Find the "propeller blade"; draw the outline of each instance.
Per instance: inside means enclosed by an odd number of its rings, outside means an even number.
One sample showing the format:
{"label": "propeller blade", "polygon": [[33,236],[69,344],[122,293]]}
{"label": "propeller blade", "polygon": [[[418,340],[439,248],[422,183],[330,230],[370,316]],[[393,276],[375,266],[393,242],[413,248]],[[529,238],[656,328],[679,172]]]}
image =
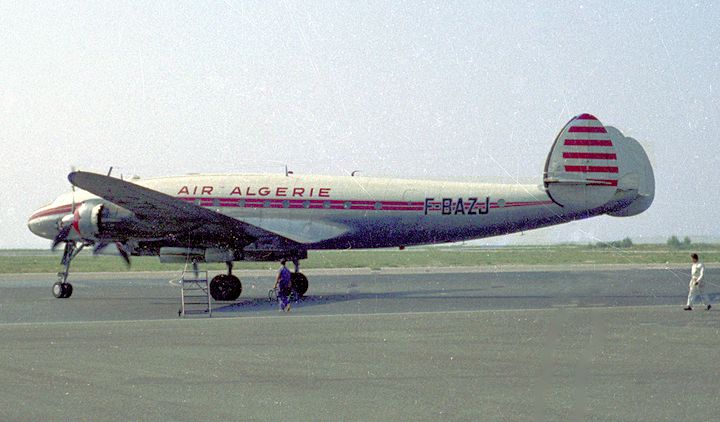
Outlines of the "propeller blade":
{"label": "propeller blade", "polygon": [[116,242],[117,247],[120,254],[123,259],[128,267],[130,266],[130,260],[129,255],[123,244],[120,242]]}
{"label": "propeller blade", "polygon": [[94,247],[93,251],[93,255],[97,255],[98,254],[109,245],[109,243],[102,241],[100,242],[98,242]]}
{"label": "propeller blade", "polygon": [[58,234],[57,234],[53,240],[52,246],[51,247],[51,251],[55,251],[55,250],[59,244],[66,241],[72,226],[66,226],[59,230]]}

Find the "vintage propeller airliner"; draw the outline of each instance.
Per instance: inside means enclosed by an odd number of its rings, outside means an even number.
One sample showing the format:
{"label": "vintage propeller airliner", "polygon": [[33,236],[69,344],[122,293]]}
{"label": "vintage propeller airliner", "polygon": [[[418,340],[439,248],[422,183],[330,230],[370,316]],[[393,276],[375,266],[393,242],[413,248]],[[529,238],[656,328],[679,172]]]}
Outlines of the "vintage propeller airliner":
{"label": "vintage propeller airliner", "polygon": [[233,261],[277,261],[284,259],[294,262],[293,282],[300,295],[308,289],[308,280],[300,271],[299,261],[307,257],[308,250],[398,247],[469,240],[529,230],[605,214],[620,217],[638,215],[650,206],[654,197],[654,177],[652,167],[641,145],[612,126],[605,126],[591,114],[581,114],[571,119],[559,133],[545,162],[543,181],[536,185],[511,185],[391,179],[385,178],[256,174],[193,175],[126,180],[89,172],[73,171],[68,177],[75,189],[36,211],[29,219],[28,228],[37,235],[53,240],[53,248],[64,242],[63,269],[52,289],[56,298],[69,298],[73,288],[67,280],[71,262],[84,247],[92,246],[96,253],[113,244],[128,264],[130,256],[157,255],[162,262],[226,262],[229,272],[214,277],[210,283],[210,293],[216,301],[236,300],[243,290],[239,278],[232,274]]}

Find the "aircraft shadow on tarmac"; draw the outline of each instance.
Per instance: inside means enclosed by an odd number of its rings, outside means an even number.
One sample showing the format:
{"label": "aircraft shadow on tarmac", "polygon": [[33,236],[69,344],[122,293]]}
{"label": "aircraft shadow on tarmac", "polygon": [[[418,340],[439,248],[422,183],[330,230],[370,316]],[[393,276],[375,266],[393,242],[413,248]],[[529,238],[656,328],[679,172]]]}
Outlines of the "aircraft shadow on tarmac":
{"label": "aircraft shadow on tarmac", "polygon": [[[640,294],[606,295],[582,294],[566,295],[562,294],[552,295],[542,295],[532,294],[524,295],[510,294],[506,295],[488,294],[482,294],[481,291],[488,290],[488,286],[469,289],[396,291],[375,293],[363,292],[335,293],[323,295],[309,295],[292,304],[301,308],[316,307],[353,301],[374,300],[386,300],[409,301],[421,303],[427,301],[454,301],[459,303],[473,301],[483,301],[489,306],[480,306],[480,308],[498,308],[490,305],[510,301],[518,302],[513,308],[544,308],[564,304],[586,305],[593,304],[603,304],[607,306],[650,305],[663,305],[680,303],[686,296],[675,294]],[[267,298],[249,298],[232,303],[216,302],[212,312],[250,312],[268,309],[277,309],[277,301],[271,301]],[[720,294],[711,295],[711,300],[720,299]]]}
{"label": "aircraft shadow on tarmac", "polygon": [[[511,298],[514,296],[490,296],[480,295],[476,293],[486,288],[474,288],[470,289],[432,290],[398,291],[377,293],[361,292],[336,293],[321,295],[306,295],[299,301],[292,302],[304,308],[352,301],[373,300],[411,300],[415,301],[432,300],[456,300],[489,299]],[[213,308],[213,312],[236,312],[253,311],[259,308],[277,308],[277,302],[264,298],[251,298],[223,305],[217,308]],[[534,296],[530,295],[521,297],[538,299],[550,297],[548,296]]]}

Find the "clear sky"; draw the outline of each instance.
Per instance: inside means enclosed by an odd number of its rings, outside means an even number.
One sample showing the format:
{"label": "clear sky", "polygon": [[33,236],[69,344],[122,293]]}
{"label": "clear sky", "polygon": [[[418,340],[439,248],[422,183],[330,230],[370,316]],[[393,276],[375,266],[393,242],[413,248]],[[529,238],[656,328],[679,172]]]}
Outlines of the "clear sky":
{"label": "clear sky", "polygon": [[[720,236],[720,201],[716,184],[720,177],[717,149],[720,139],[720,7],[717,2],[627,2],[623,1],[513,2],[254,2],[229,0],[186,2],[0,2],[0,140],[3,158],[0,164],[0,247],[49,247],[49,241],[35,237],[25,226],[30,213],[70,188],[66,176],[72,166],[103,173],[112,165],[119,174],[148,176],[194,172],[281,171],[285,162],[297,173],[345,174],[356,169],[366,175],[540,182],[544,160],[559,129],[574,115],[587,111],[643,143],[655,169],[657,190],[654,205],[642,215],[625,219],[602,217],[525,235],[525,239],[550,242],[658,238],[670,236]],[[521,241],[521,237],[512,234],[503,241]]]}

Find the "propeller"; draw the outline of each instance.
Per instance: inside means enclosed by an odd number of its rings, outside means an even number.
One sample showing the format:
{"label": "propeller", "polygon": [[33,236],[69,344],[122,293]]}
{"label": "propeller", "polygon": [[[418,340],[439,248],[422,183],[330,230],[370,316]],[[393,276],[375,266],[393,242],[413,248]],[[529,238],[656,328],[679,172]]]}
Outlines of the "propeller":
{"label": "propeller", "polygon": [[[123,259],[128,267],[131,265],[130,259],[130,255],[126,247],[123,243],[119,241],[115,241],[114,243],[120,255]],[[113,242],[101,241],[95,245],[93,250],[93,254],[96,255],[100,254],[102,250],[109,246]]]}
{"label": "propeller", "polygon": [[58,245],[61,243],[66,241],[70,231],[72,227],[71,225],[68,225],[61,228],[58,233],[53,240],[51,248],[51,251],[55,251]]}
{"label": "propeller", "polygon": [[130,261],[129,254],[126,249],[124,245],[120,242],[116,242],[116,245],[121,256],[125,262],[128,267],[130,266]]}
{"label": "propeller", "polygon": [[[72,192],[72,198],[71,213],[64,216],[59,223],[59,230],[57,234],[54,238],[50,249],[54,252],[60,243],[66,243],[66,250],[63,257],[63,262],[67,259],[68,251],[68,244],[73,243],[74,247],[74,241],[67,240],[73,227],[77,227],[80,217],[77,211],[77,205],[75,199],[75,186],[71,184]],[[110,242],[103,240],[96,242],[92,254],[97,255],[113,242],[117,248],[118,252],[128,267],[130,266],[130,257],[129,248],[121,241]],[[76,172],[76,168],[72,165],[71,172]],[[112,172],[113,168],[109,167],[108,176]],[[73,248],[71,247],[70,254]]]}

